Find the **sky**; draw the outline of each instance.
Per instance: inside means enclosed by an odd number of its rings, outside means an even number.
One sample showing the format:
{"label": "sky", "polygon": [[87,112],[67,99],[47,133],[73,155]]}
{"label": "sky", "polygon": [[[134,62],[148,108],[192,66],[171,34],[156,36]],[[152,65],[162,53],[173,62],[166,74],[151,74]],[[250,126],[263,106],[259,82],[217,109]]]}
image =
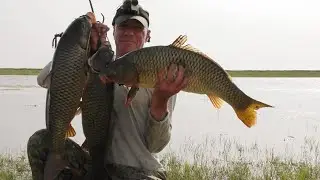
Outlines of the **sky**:
{"label": "sky", "polygon": [[[315,0],[140,0],[139,2],[150,14],[151,42],[145,46],[167,45],[174,41],[180,34],[188,35],[188,43],[210,56],[224,68],[230,70],[253,69],[269,70],[274,69],[320,69],[320,0]],[[73,20],[91,10],[88,0],[54,0],[49,1],[37,0],[3,0],[0,7],[0,22],[1,26],[0,31],[1,41],[0,46],[0,68],[42,68],[52,59],[54,51],[51,45],[54,34],[63,32]],[[102,21],[101,12],[105,17],[105,24],[111,28],[108,34],[114,49],[111,24],[114,15],[122,0],[92,0],[97,19]]]}

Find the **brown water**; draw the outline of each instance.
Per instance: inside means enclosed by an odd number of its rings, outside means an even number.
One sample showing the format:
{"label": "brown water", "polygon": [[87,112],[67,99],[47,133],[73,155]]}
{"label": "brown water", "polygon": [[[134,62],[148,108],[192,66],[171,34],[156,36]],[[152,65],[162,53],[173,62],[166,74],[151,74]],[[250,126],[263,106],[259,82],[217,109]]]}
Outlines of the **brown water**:
{"label": "brown water", "polygon": [[[320,119],[320,79],[301,78],[233,78],[235,83],[245,92],[252,97],[275,106],[274,109],[260,109],[258,115],[257,125],[249,129],[237,118],[234,112],[228,104],[225,104],[222,109],[216,110],[208,100],[206,96],[181,92],[178,97],[173,119],[172,141],[166,150],[169,148],[176,151],[183,145],[187,143],[201,143],[208,140],[213,144],[210,148],[220,148],[227,143],[216,143],[222,139],[236,142],[238,146],[255,144],[261,148],[273,148],[277,153],[286,153],[288,147],[294,151],[299,152],[304,142],[304,137],[320,137],[319,127]],[[25,148],[29,136],[37,130],[45,127],[44,113],[45,109],[46,90],[36,85],[36,76],[0,76],[0,107],[2,116],[0,130],[0,151],[18,151]],[[77,134],[74,140],[81,143],[84,138],[82,131],[81,116],[77,116],[73,121]]]}

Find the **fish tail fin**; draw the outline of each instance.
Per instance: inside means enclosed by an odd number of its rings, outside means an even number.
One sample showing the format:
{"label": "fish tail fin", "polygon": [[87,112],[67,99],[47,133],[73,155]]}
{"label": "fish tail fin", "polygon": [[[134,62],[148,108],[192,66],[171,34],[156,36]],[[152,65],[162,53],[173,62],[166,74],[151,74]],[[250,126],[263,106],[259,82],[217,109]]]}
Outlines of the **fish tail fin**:
{"label": "fish tail fin", "polygon": [[221,108],[223,104],[223,100],[220,98],[213,94],[207,94],[208,97],[215,108],[220,109]]}
{"label": "fish tail fin", "polygon": [[73,137],[76,135],[76,131],[75,130],[71,124],[69,124],[68,127],[67,131],[65,136],[66,138]]}
{"label": "fish tail fin", "polygon": [[253,101],[247,108],[243,109],[236,109],[235,107],[235,111],[237,115],[237,116],[246,126],[250,128],[256,124],[257,112],[255,111],[261,108],[269,107],[273,108],[274,106],[269,105],[265,103],[255,100],[253,100]]}

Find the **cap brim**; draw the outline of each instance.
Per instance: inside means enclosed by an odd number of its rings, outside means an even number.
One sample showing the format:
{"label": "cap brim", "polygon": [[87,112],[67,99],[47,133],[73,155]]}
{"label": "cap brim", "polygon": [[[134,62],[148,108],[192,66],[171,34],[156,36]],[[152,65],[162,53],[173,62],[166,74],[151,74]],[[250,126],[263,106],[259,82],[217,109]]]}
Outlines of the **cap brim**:
{"label": "cap brim", "polygon": [[148,23],[146,19],[141,16],[124,15],[123,15],[118,17],[115,20],[115,24],[119,25],[120,24],[123,22],[128,21],[126,20],[133,19],[139,21],[144,27],[148,27]]}

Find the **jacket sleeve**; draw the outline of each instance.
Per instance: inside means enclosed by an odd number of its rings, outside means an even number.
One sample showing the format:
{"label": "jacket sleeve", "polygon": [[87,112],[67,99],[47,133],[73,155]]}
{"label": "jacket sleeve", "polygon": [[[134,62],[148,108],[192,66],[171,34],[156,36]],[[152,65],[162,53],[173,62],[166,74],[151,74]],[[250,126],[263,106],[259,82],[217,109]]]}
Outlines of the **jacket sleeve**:
{"label": "jacket sleeve", "polygon": [[44,88],[49,88],[50,84],[50,79],[51,81],[50,75],[51,77],[51,71],[52,61],[50,61],[40,72],[37,77],[37,81],[38,85]]}
{"label": "jacket sleeve", "polygon": [[157,153],[163,150],[165,147],[169,142],[171,138],[171,132],[172,126],[171,121],[172,123],[172,114],[175,106],[176,100],[176,94],[169,99],[167,107],[168,107],[166,116],[160,121],[157,120],[152,117],[149,107],[148,112],[148,122],[146,139],[148,148],[151,153]]}

